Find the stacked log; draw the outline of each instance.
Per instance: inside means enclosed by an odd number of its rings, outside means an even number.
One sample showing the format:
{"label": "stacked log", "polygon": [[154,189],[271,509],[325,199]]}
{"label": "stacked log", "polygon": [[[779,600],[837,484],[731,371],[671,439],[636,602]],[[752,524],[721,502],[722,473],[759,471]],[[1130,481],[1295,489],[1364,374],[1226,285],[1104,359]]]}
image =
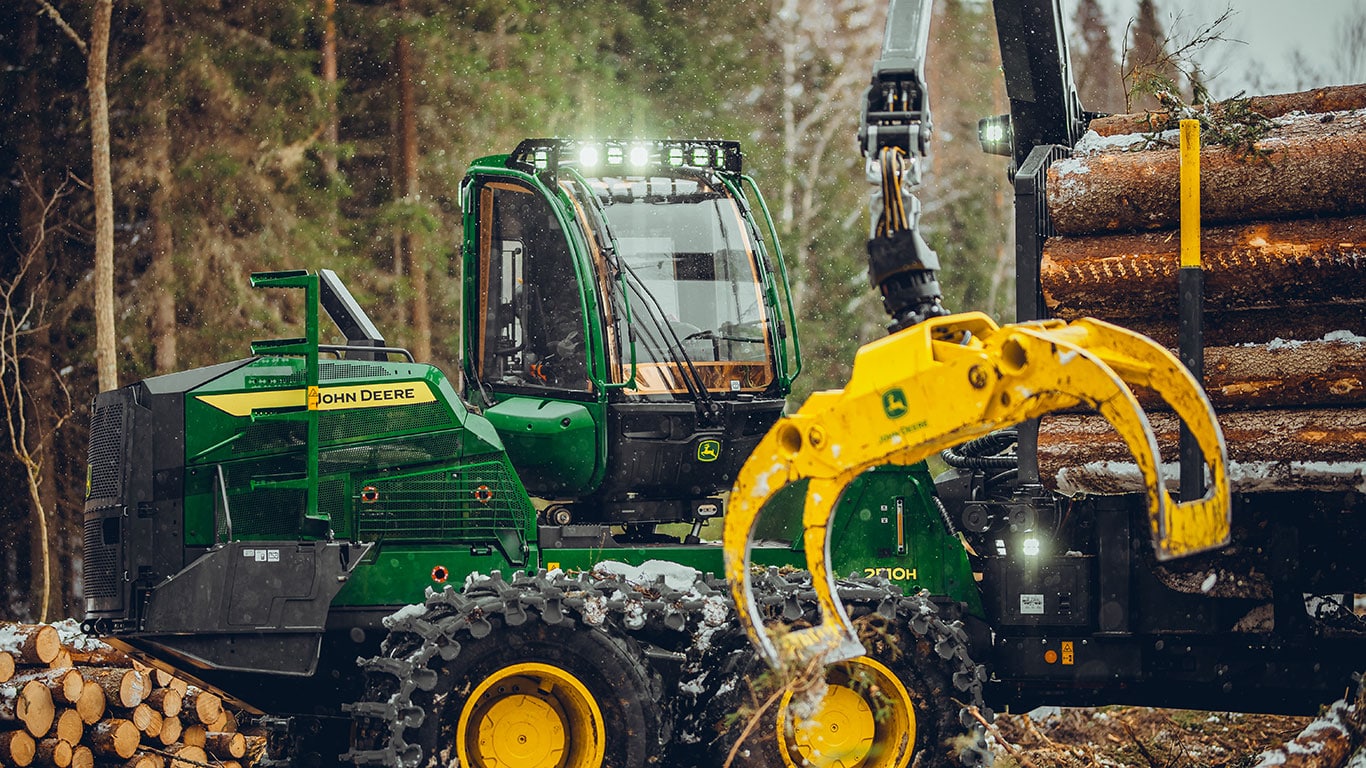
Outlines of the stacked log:
{"label": "stacked log", "polygon": [[[1366,84],[1255,98],[1241,105],[1272,119],[1267,133],[1249,147],[1204,146],[1201,155],[1205,368],[1203,383],[1224,428],[1236,490],[1360,490],[1366,480]],[[1049,315],[1065,319],[1093,316],[1142,332],[1173,350],[1177,345],[1179,247],[1179,155],[1166,113],[1098,118],[1072,156],[1052,164],[1046,184],[1048,209],[1057,234],[1047,241],[1039,271]],[[1045,418],[1040,427],[1040,476],[1047,485],[1068,492],[1108,493],[1140,490],[1141,483],[1125,448],[1099,417],[1069,414]],[[1177,479],[1176,418],[1160,413],[1152,417],[1162,450],[1164,475],[1174,488]],[[1138,393],[1145,409],[1163,408],[1151,393]],[[1240,111],[1221,103],[1210,110],[1215,116]]]}
{"label": "stacked log", "polygon": [[0,624],[0,768],[50,766],[54,768],[201,768],[207,765],[244,766],[263,751],[264,737],[239,734],[236,714],[213,692],[202,690],[169,673],[145,667],[109,645],[81,634],[74,621],[53,625]]}

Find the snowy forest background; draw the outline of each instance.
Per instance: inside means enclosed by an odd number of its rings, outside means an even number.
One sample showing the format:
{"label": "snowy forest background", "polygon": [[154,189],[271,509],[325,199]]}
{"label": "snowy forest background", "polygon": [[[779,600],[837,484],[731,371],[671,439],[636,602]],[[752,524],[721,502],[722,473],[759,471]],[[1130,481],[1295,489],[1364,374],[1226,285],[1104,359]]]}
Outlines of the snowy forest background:
{"label": "snowy forest background", "polygon": [[[859,100],[882,39],[883,0],[580,0],[545,3],[516,0],[120,0],[112,5],[106,75],[113,202],[113,355],[118,383],[245,356],[249,340],[286,334],[301,323],[300,305],[284,292],[253,292],[245,279],[251,271],[330,266],[340,274],[391,341],[450,371],[456,370],[460,285],[456,188],[469,159],[510,149],[529,136],[738,138],[775,214],[795,281],[806,366],[797,396],[844,382],[857,344],[882,335],[883,314],[865,278],[866,184],[854,137]],[[0,617],[33,621],[79,615],[80,520],[85,471],[86,405],[99,387],[95,351],[95,205],[87,76],[94,1],[11,0],[0,7],[0,230],[0,434]],[[937,0],[928,66],[935,132],[922,198],[924,234],[945,262],[947,305],[1013,318],[1013,249],[1005,159],[980,153],[976,119],[1007,111],[989,2]],[[1174,0],[1121,0],[1126,17],[1114,18],[1098,0],[1072,0],[1072,64],[1086,109],[1118,113],[1148,107],[1134,72],[1170,76],[1187,101],[1208,73],[1178,55],[1202,30],[1180,35]],[[1366,12],[1341,28],[1352,77],[1365,79]],[[1318,84],[1322,66],[1304,59],[1301,87]]]}

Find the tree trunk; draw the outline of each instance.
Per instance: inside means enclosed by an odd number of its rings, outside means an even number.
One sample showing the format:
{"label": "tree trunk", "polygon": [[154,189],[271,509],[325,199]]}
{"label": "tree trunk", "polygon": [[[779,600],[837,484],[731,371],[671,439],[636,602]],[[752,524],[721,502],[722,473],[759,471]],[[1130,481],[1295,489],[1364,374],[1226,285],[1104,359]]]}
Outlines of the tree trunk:
{"label": "tree trunk", "polygon": [[[49,522],[58,509],[57,473],[51,470],[52,438],[60,422],[58,410],[62,401],[54,385],[52,332],[45,318],[32,324],[26,338],[23,361],[15,361],[24,386],[22,449],[38,460],[36,466],[25,465],[30,473],[31,525],[27,526],[29,545],[30,603],[35,617],[41,622],[65,603],[71,589],[52,590],[54,571]],[[46,242],[48,190],[37,159],[45,155],[40,121],[26,120],[18,135],[18,156],[34,166],[20,166],[27,183],[20,191],[20,223],[24,253],[29,261],[27,285],[20,289],[24,302],[43,308],[49,295],[49,253]],[[20,34],[21,59],[25,73],[40,72],[36,15],[26,14]],[[40,114],[38,76],[25,75],[19,81],[19,108],[21,113]]]}
{"label": "tree trunk", "polygon": [[113,263],[114,239],[109,117],[106,86],[107,62],[112,11],[112,0],[95,0],[89,46],[87,84],[90,106],[92,149],[92,182],[95,205],[95,261],[94,274],[97,378],[99,391],[113,390],[118,386],[114,314]]}
{"label": "tree trunk", "polygon": [[59,738],[46,738],[37,743],[36,758],[40,765],[52,766],[56,768],[68,768],[71,763],[73,750],[72,743]]}
{"label": "tree trunk", "polygon": [[[1235,492],[1318,490],[1353,491],[1361,482],[1361,464],[1366,461],[1366,409],[1273,409],[1219,414],[1230,462],[1230,485]],[[1141,492],[1144,487],[1128,451],[1111,426],[1097,414],[1053,414],[1041,420],[1038,443],[1040,478],[1045,485],[1070,495],[1078,492],[1105,494]],[[1179,475],[1177,456],[1179,420],[1170,413],[1149,413],[1149,419],[1164,459],[1161,472],[1169,488],[1174,489]]]}
{"label": "tree trunk", "polygon": [[86,726],[78,710],[66,708],[59,711],[51,734],[57,738],[74,745],[81,741]]}
{"label": "tree trunk", "polygon": [[17,660],[27,664],[40,664],[45,665],[57,658],[61,650],[60,636],[55,628],[49,625],[36,625],[0,622],[0,651],[7,651],[13,654]]}
{"label": "tree trunk", "polygon": [[37,751],[35,740],[26,732],[22,730],[0,732],[0,764],[22,768],[31,764]]}
{"label": "tree trunk", "polygon": [[189,717],[192,722],[207,725],[217,722],[223,714],[222,701],[220,697],[210,692],[192,686],[184,700],[184,711]]}
{"label": "tree trunk", "polygon": [[[144,754],[136,754],[121,764],[118,768],[164,768],[166,761],[160,755]],[[202,766],[196,766],[193,768],[202,768]]]}
{"label": "tree trunk", "polygon": [[241,733],[214,732],[208,732],[206,736],[206,747],[207,751],[221,758],[225,757],[240,758],[244,756],[246,751],[246,739]]}
{"label": "tree trunk", "polygon": [[183,723],[179,717],[169,716],[164,716],[162,722],[161,730],[157,738],[164,747],[181,741],[184,728]]}
{"label": "tree trunk", "polygon": [[[1331,318],[1322,322],[1361,333],[1366,310],[1366,215],[1331,219],[1251,222],[1235,226],[1207,227],[1202,233],[1207,341],[1216,344],[1263,342],[1292,333],[1298,338],[1317,338],[1304,332],[1311,317]],[[1146,321],[1139,329],[1170,345],[1175,333],[1178,302],[1179,239],[1165,232],[1084,237],[1052,237],[1046,243],[1039,277],[1050,315],[1065,319],[1092,316],[1125,325]],[[1165,327],[1161,332],[1149,332],[1154,325]]]}
{"label": "tree trunk", "polygon": [[[1366,108],[1366,84],[1326,87],[1294,93],[1249,97],[1246,104],[1250,110],[1268,118],[1275,118],[1295,112],[1311,113],[1315,114]],[[1113,115],[1092,120],[1088,128],[1102,136],[1154,132],[1171,122],[1172,116],[1164,110],[1146,113]],[[1211,106],[1211,112],[1217,117],[1226,111],[1229,102],[1219,102]]]}
{"label": "tree trunk", "polygon": [[15,672],[15,665],[14,656],[11,652],[0,650],[0,684],[9,681],[13,676]]}
{"label": "tree trunk", "polygon": [[108,719],[95,724],[87,734],[86,743],[97,756],[125,760],[133,755],[140,741],[140,733],[130,721],[122,719]]}
{"label": "tree trunk", "polygon": [[324,26],[321,53],[321,71],[327,102],[327,123],[324,133],[325,148],[322,154],[324,170],[329,182],[335,181],[338,173],[337,147],[339,139],[336,93],[337,81],[337,34],[335,20],[335,0],[323,0]]}
{"label": "tree trunk", "polygon": [[94,768],[95,762],[93,751],[87,745],[81,744],[73,747],[71,764],[69,768]]}
{"label": "tree trunk", "polygon": [[178,282],[175,276],[173,231],[171,225],[172,176],[170,154],[171,139],[168,122],[167,89],[167,49],[165,39],[165,10],[162,0],[147,0],[144,11],[146,30],[145,58],[148,66],[151,91],[147,109],[149,156],[153,184],[148,213],[152,233],[150,270],[152,285],[151,343],[154,349],[154,370],[161,374],[173,372],[177,367],[176,295]]}
{"label": "tree trunk", "polygon": [[96,686],[102,690],[107,701],[114,706],[127,709],[135,707],[141,703],[144,694],[145,676],[131,669],[91,667],[79,667],[78,669],[88,684]]}
{"label": "tree trunk", "polygon": [[168,687],[154,689],[145,698],[145,702],[154,707],[164,715],[170,717],[178,716],[182,708],[183,696],[177,691]]}
{"label": "tree trunk", "polygon": [[40,682],[31,681],[22,685],[12,684],[0,684],[0,719],[18,723],[34,737],[41,737],[47,734],[55,717],[55,711],[50,690]]}
{"label": "tree trunk", "polygon": [[[1267,218],[1346,215],[1366,212],[1366,114],[1343,116],[1326,123],[1314,116],[1292,118],[1255,145],[1267,154],[1264,158],[1244,157],[1225,147],[1207,147],[1201,150],[1201,216],[1209,224]],[[1048,209],[1057,232],[1066,235],[1172,228],[1177,224],[1179,209],[1179,153],[1175,148],[1147,151],[1109,151],[1077,155],[1054,163],[1047,172]]]}
{"label": "tree trunk", "polygon": [[168,768],[200,768],[208,759],[207,753],[203,747],[190,745],[174,746],[168,749],[176,757],[169,761]]}
{"label": "tree trunk", "polygon": [[[412,207],[419,203],[417,132],[414,75],[414,60],[411,40],[406,32],[400,31],[395,41],[395,64],[398,83],[398,153],[397,196]],[[408,275],[412,298],[412,351],[418,360],[431,360],[431,326],[427,279],[426,259],[413,231],[413,225],[409,222],[399,235],[399,249],[401,262]],[[396,0],[401,22],[407,22],[408,0]]]}
{"label": "tree trunk", "polygon": [[92,725],[102,719],[107,709],[107,699],[102,686],[88,684],[84,687],[81,699],[75,707],[84,725]]}
{"label": "tree trunk", "polygon": [[26,671],[16,675],[12,682],[16,685],[23,685],[31,681],[39,682],[48,688],[55,702],[66,705],[73,705],[78,702],[82,694],[85,683],[81,675],[74,669],[67,667],[42,670]]}

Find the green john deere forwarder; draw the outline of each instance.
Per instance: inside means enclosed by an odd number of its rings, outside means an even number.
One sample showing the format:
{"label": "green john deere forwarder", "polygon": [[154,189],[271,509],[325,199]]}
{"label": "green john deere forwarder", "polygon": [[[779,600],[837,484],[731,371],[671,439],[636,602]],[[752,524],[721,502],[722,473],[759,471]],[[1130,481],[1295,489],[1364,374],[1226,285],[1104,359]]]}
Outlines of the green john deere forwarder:
{"label": "green john deere forwarder", "polygon": [[[509,154],[476,160],[461,187],[465,221],[464,364],[460,384],[390,346],[331,271],[255,274],[254,286],[304,290],[305,337],[254,343],[247,359],[151,379],[100,395],[94,402],[85,530],[87,629],[226,694],[274,727],[272,760],[407,765],[448,748],[461,765],[645,765],[668,753],[671,764],[706,763],[715,757],[717,709],[737,706],[714,667],[728,665],[733,679],[759,669],[733,616],[718,542],[701,541],[703,523],[723,512],[724,495],[756,444],[779,418],[801,360],[785,277],[770,219],[733,141],[525,141]],[[928,588],[951,611],[979,606],[965,554],[932,500],[930,475],[919,466],[871,471],[844,497],[836,524],[847,530],[831,558],[839,572],[893,578],[894,586],[850,582],[852,612],[924,615],[933,604],[911,593]],[[981,684],[961,630],[936,617],[914,634],[958,653],[922,663],[884,642],[883,654],[831,673],[862,750],[906,755],[958,727],[958,707],[944,698],[921,706],[905,687],[926,675],[956,681],[960,700],[980,698]],[[784,501],[792,513],[769,517],[755,563],[803,568],[798,489]],[[769,598],[791,619],[815,606],[800,577],[769,573]],[[412,620],[431,631],[412,651],[443,659],[442,672],[393,657]],[[878,722],[861,692],[869,679],[896,693],[894,721]],[[801,731],[772,751],[810,754],[818,734]],[[346,338],[341,345],[320,342],[320,304]],[[898,726],[918,720],[922,737],[907,744]],[[389,627],[402,626],[397,638],[381,649]]]}

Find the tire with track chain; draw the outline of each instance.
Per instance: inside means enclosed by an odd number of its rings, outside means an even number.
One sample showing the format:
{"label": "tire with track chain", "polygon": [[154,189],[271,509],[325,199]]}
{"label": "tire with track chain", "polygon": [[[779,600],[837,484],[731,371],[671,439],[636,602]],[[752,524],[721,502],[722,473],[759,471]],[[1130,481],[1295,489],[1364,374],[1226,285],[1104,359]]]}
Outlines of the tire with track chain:
{"label": "tire with track chain", "polygon": [[[355,725],[352,750],[342,757],[360,766],[403,768],[435,766],[546,768],[639,768],[660,763],[669,730],[661,679],[626,628],[643,625],[647,613],[631,585],[615,580],[554,573],[504,581],[500,575],[472,578],[463,591],[430,592],[424,604],[403,609],[385,621],[390,630],[379,657],[359,661],[367,677],[365,700],[348,706]],[[670,611],[654,606],[653,615],[662,621]]]}
{"label": "tire with track chain", "polygon": [[[971,662],[962,623],[944,620],[935,604],[921,595],[905,596],[895,585],[880,579],[852,579],[839,582],[839,594],[867,649],[866,657],[830,667],[826,674],[824,696],[804,699],[791,693],[774,698],[767,710],[754,715],[779,686],[737,625],[717,634],[708,648],[691,653],[679,685],[676,724],[679,763],[696,766],[722,766],[734,751],[733,765],[754,768],[908,768],[987,765],[992,761],[983,729],[970,708],[990,721],[991,713],[981,704],[985,669]],[[765,616],[798,626],[819,620],[808,573],[782,574],[772,569],[754,579],[755,596]],[[743,733],[751,718],[757,718],[751,733]]]}

